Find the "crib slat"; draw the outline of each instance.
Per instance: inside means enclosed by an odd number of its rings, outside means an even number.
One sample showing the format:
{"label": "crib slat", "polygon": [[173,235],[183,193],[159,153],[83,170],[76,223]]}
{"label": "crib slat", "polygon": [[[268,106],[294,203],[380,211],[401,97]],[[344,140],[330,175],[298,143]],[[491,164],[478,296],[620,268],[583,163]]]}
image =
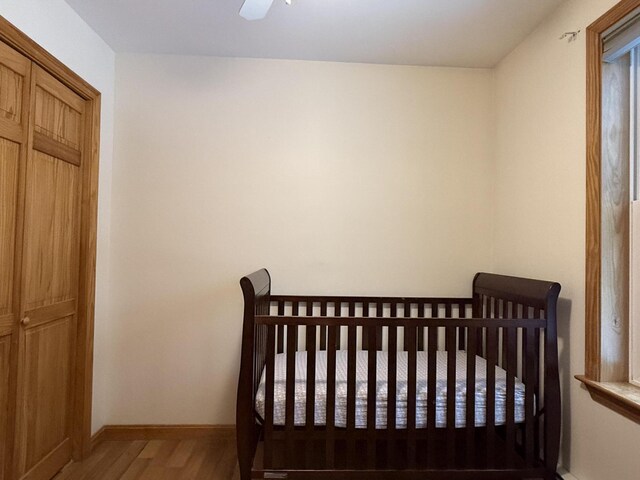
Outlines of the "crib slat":
{"label": "crib slat", "polygon": [[287,330],[286,372],[286,400],[285,429],[287,432],[287,464],[291,466],[294,462],[293,449],[294,445],[293,440],[294,421],[295,393],[295,368],[297,337],[296,333],[297,327],[293,325],[288,325]]}
{"label": "crib slat", "polygon": [[[464,328],[460,328],[458,332],[458,350],[465,350],[466,340],[466,332]],[[459,311],[458,318],[466,318],[466,304],[463,302],[459,302],[458,307]]]}
{"label": "crib slat", "polygon": [[433,466],[436,459],[436,375],[436,370],[438,334],[437,328],[431,327],[428,330],[427,365],[427,447],[428,453],[427,460],[429,465]]}
{"label": "crib slat", "polygon": [[274,391],[274,381],[275,345],[275,325],[268,325],[267,330],[266,361],[265,388],[265,422],[264,429],[265,433],[264,452],[264,456],[265,468],[271,468],[273,461],[273,431]]}
{"label": "crib slat", "polygon": [[[278,325],[277,330],[277,353],[284,353],[284,332],[285,328],[284,325]],[[285,310],[285,302],[286,301],[282,300],[278,302],[278,316],[284,316]]]}
{"label": "crib slat", "polygon": [[[424,345],[425,327],[418,327],[418,351],[424,351]],[[418,302],[418,317],[425,317],[426,310],[424,302]]]}
{"label": "crib slat", "polygon": [[[404,317],[409,318],[411,315],[411,304],[409,301],[405,301],[404,304]],[[409,340],[407,336],[407,331],[405,328],[404,345],[404,349],[405,351],[409,351],[409,344],[410,346]]]}
{"label": "crib slat", "polygon": [[475,460],[475,450],[476,444],[474,436],[476,422],[475,417],[476,383],[476,366],[477,344],[477,327],[468,327],[467,357],[466,396],[466,437],[467,465],[471,468]]}
{"label": "crib slat", "polygon": [[408,347],[408,367],[407,390],[407,463],[409,469],[415,467],[416,451],[416,415],[417,357],[416,327],[405,327],[405,347]]}
{"label": "crib slat", "polygon": [[355,326],[348,326],[348,333],[347,386],[347,418],[346,426],[347,448],[347,456],[351,459],[355,459],[355,403],[356,383],[357,337],[356,339],[357,331]]}
{"label": "crib slat", "polygon": [[[364,328],[363,327],[362,338],[362,350],[369,350],[369,339],[367,333],[366,333]],[[364,318],[368,318],[369,316],[369,304],[365,299],[363,302],[363,309],[362,314]]]}
{"label": "crib slat", "polygon": [[[334,310],[334,315],[337,317],[341,317],[342,307],[342,301],[340,300],[336,300]],[[340,329],[339,327],[336,331],[336,340],[335,345],[336,349],[340,349]]]}
{"label": "crib slat", "polygon": [[[377,327],[376,334],[377,341],[376,342],[376,350],[381,351],[382,349],[382,342],[383,336],[382,331],[382,327]],[[376,311],[376,315],[379,317],[384,317],[384,305],[381,301],[377,303]]]}
{"label": "crib slat", "polygon": [[507,353],[506,358],[506,373],[507,377],[506,382],[506,440],[507,450],[506,455],[508,468],[513,466],[513,456],[515,449],[516,436],[515,435],[515,381],[517,366],[517,349],[516,328],[510,328],[506,330],[506,349]]}
{"label": "crib slat", "polygon": [[[495,318],[494,313],[494,297],[487,297],[486,310],[485,318],[489,319],[491,318]],[[487,330],[485,327],[484,331],[485,335],[484,346],[484,351],[483,355],[486,359],[489,354],[488,350],[487,339]]]}
{"label": "crib slat", "polygon": [[451,318],[452,316],[452,305],[450,301],[447,301],[445,304],[445,318]]}
{"label": "crib slat", "polygon": [[486,381],[487,385],[486,392],[486,420],[487,442],[487,464],[489,468],[495,466],[495,444],[496,440],[495,431],[495,394],[496,380],[495,373],[497,361],[497,329],[493,327],[487,327],[487,338]]}
{"label": "crib slat", "polygon": [[[501,342],[500,356],[499,356],[502,368],[506,369],[507,358],[506,337],[507,332],[503,329],[500,329],[499,334],[499,343]],[[499,306],[500,318],[510,318],[507,316],[508,310],[508,303],[500,299],[499,302]]]}
{"label": "crib slat", "polygon": [[[544,358],[541,354],[540,345],[541,329],[535,329],[535,335],[534,346],[535,350],[534,359],[535,357],[534,366],[534,398],[540,399],[539,402],[543,400],[540,394],[540,359]],[[544,456],[544,449],[540,449],[540,424],[537,416],[534,422],[534,440],[535,438],[534,449],[535,452],[541,452]],[[534,308],[533,315],[529,318],[543,318],[542,310],[538,308]]]}
{"label": "crib slat", "polygon": [[453,468],[455,465],[455,447],[456,393],[456,369],[457,365],[456,336],[456,327],[446,327],[447,372],[447,407],[446,412],[447,422],[446,427],[447,431],[446,435],[447,449],[446,458],[447,456],[447,468]]}
{"label": "crib slat", "polygon": [[[387,384],[388,388],[387,399],[387,422],[388,444],[387,448],[388,458],[388,464],[390,468],[394,467],[396,460],[396,422],[397,376],[397,327],[393,326],[388,328],[388,379]],[[392,317],[395,309],[395,304],[391,305]]]}
{"label": "crib slat", "polygon": [[368,352],[367,399],[367,466],[371,469],[375,468],[376,452],[376,409],[377,371],[377,350],[375,346],[377,343],[377,327],[368,327],[366,332],[368,339],[368,343],[370,347]]}
{"label": "crib slat", "polygon": [[[324,327],[320,327],[320,350],[326,350],[327,333],[327,329]],[[325,317],[327,316],[327,302],[323,300],[320,305],[320,316]]]}
{"label": "crib slat", "polygon": [[[262,365],[260,365],[260,352],[256,351],[254,355],[253,362],[253,373],[254,371],[253,380],[253,391],[255,391],[259,383],[260,379],[257,372],[261,369]],[[258,325],[254,325],[254,337],[257,341],[255,346],[259,346],[263,345],[261,335],[264,329],[263,326]]]}
{"label": "crib slat", "polygon": [[535,337],[535,328],[525,328],[525,347],[524,357],[525,368],[523,366],[525,381],[525,460],[527,465],[533,465],[535,448],[534,429],[534,410],[535,360],[535,351],[534,347]]}
{"label": "crib slat", "polygon": [[[450,301],[445,302],[445,318],[452,318],[452,305]],[[445,329],[445,350],[448,350],[447,343],[447,336],[446,338],[447,333],[447,329]],[[455,332],[456,329],[454,327],[454,342],[456,337]],[[455,346],[454,344],[454,348],[455,350]]]}
{"label": "crib slat", "polygon": [[315,424],[315,405],[316,401],[315,396],[316,355],[316,326],[307,326],[306,331],[306,345],[307,367],[306,396],[306,419],[305,426],[308,433],[305,451],[306,453],[306,467],[310,468],[312,461],[312,456],[314,449],[311,439]]}
{"label": "crib slat", "polygon": [[336,334],[337,326],[328,326],[328,333],[327,364],[327,388],[326,411],[326,429],[327,433],[326,440],[326,456],[327,468],[331,469],[335,467],[335,400],[336,360]]}

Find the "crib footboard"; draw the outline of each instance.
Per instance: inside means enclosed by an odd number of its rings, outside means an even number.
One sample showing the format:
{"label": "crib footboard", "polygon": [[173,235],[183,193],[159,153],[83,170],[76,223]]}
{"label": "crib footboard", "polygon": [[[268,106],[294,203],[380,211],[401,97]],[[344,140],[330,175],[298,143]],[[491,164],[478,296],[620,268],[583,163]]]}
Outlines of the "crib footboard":
{"label": "crib footboard", "polygon": [[[330,473],[351,478],[362,478],[374,471],[382,478],[554,478],[559,443],[560,409],[555,318],[559,284],[479,273],[474,280],[472,298],[317,297],[271,295],[269,274],[262,270],[242,279],[245,309],[237,409],[238,452],[241,478],[309,478]],[[255,453],[261,439],[260,456]]]}
{"label": "crib footboard", "polygon": [[559,454],[561,426],[561,402],[558,357],[557,314],[557,303],[561,287],[559,283],[492,274],[479,273],[474,277],[473,287],[474,303],[477,307],[477,311],[485,317],[503,315],[508,311],[513,316],[519,315],[525,318],[540,318],[545,320],[545,328],[537,333],[533,341],[536,354],[531,361],[536,364],[539,372],[534,384],[535,390],[539,397],[538,411],[539,417],[536,434],[536,452],[549,471],[556,471]]}

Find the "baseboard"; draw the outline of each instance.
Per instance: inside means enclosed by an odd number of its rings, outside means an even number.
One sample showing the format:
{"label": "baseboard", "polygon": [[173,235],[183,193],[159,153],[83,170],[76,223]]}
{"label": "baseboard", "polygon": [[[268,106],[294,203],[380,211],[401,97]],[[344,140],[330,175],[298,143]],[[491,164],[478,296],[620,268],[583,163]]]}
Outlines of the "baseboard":
{"label": "baseboard", "polygon": [[92,436],[91,443],[92,450],[105,441],[158,440],[179,440],[201,438],[232,439],[235,437],[235,425],[105,425],[97,433]]}
{"label": "baseboard", "polygon": [[90,442],[90,452],[93,452],[104,440],[104,436],[105,428],[103,425],[97,432],[92,435]]}

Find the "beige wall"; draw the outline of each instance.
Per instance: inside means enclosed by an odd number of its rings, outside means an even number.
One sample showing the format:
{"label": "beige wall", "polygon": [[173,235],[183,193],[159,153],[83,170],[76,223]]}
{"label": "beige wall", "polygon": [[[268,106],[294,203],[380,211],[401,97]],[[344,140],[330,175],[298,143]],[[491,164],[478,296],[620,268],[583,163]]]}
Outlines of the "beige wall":
{"label": "beige wall", "polygon": [[105,362],[107,333],[108,329],[109,245],[111,187],[111,173],[113,153],[114,97],[115,73],[115,52],[62,0],[20,0],[0,2],[0,14],[19,28],[101,92],[101,140],[99,182],[97,260],[95,335],[94,392],[93,431],[105,424],[105,405],[101,400],[105,395]]}
{"label": "beige wall", "polygon": [[116,148],[113,183],[111,327],[109,340],[106,402],[109,423],[233,423],[241,325],[240,276],[264,266],[271,270],[276,292],[467,295],[474,272],[491,267],[492,201],[492,74],[485,70],[403,67],[292,61],[119,55],[117,59]]}
{"label": "beige wall", "polygon": [[[584,372],[584,265],[585,207],[585,28],[614,4],[614,0],[574,0],[566,3],[498,65],[495,74],[497,129],[496,156],[496,183],[495,266],[497,271],[546,278],[561,282],[563,302],[560,323],[564,413],[564,433],[563,454],[565,466],[580,480],[637,480],[640,476],[640,456],[638,452],[640,426],[593,402],[572,375]],[[575,42],[559,41],[561,33],[582,28],[582,32]]]}

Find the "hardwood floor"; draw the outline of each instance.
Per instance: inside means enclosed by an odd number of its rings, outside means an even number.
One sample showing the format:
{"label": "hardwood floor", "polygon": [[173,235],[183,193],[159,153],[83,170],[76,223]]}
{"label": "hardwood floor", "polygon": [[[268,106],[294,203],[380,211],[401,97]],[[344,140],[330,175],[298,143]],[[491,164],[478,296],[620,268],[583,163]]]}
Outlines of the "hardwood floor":
{"label": "hardwood floor", "polygon": [[237,464],[235,438],[200,438],[199,439],[171,440],[105,441],[98,445],[89,458],[82,462],[69,464],[53,480],[206,480],[240,480]]}

